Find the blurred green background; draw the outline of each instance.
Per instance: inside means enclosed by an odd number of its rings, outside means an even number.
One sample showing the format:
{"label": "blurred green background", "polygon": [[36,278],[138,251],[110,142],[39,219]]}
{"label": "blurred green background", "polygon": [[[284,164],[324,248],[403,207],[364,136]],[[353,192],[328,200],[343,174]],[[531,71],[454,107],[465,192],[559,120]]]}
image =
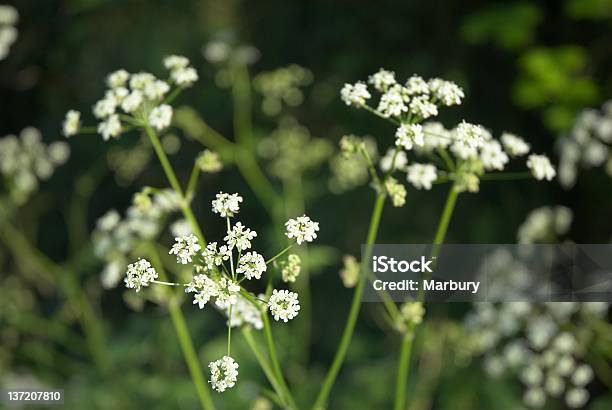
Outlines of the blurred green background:
{"label": "blurred green background", "polygon": [[[19,37],[6,59],[0,62],[0,135],[15,134],[29,125],[41,129],[45,142],[61,139],[61,123],[67,109],[79,109],[90,119],[90,108],[104,91],[104,77],[114,69],[161,71],[161,59],[170,53],[188,56],[201,76],[195,87],[182,94],[178,104],[191,106],[210,126],[232,139],[232,94],[215,83],[217,69],[202,57],[203,44],[221,35],[237,44],[252,44],[262,55],[249,69],[252,75],[296,63],[310,70],[314,77],[300,106],[287,110],[315,136],[337,142],[344,133],[369,134],[381,141],[391,141],[394,128],[343,104],[338,95],[343,83],[359,81],[384,66],[404,79],[412,74],[450,79],[463,86],[467,97],[460,107],[444,110],[439,118],[449,127],[463,119],[489,127],[497,135],[506,130],[525,137],[537,152],[547,153],[555,161],[554,141],[568,131],[578,112],[587,107],[598,107],[612,95],[612,0],[525,1],[330,1],[42,0],[20,0],[14,3],[20,14]],[[110,373],[101,373],[88,356],[74,310],[60,290],[61,277],[46,282],[24,277],[9,248],[0,244],[0,380],[23,378],[66,389],[68,408],[197,408],[197,401],[165,308],[152,304],[141,311],[133,311],[123,300],[123,289],[103,290],[98,283],[102,262],[87,252],[80,254],[77,282],[101,319]],[[312,343],[302,347],[291,326],[275,329],[289,379],[301,401],[313,398],[337,345],[352,296],[338,278],[342,253],[359,255],[374,197],[366,185],[337,196],[328,192],[329,167],[325,164],[304,178],[305,210],[321,224],[319,256],[312,270]],[[62,264],[74,256],[93,230],[97,219],[113,207],[123,214],[135,192],[145,185],[166,186],[162,170],[154,160],[133,180],[122,179],[106,165],[113,149],[134,147],[136,135],[105,143],[98,135],[70,139],[71,158],[20,211],[15,224],[49,259]],[[461,196],[446,241],[458,243],[515,243],[516,230],[529,211],[543,205],[565,204],[575,212],[570,238],[579,243],[607,243],[612,235],[612,192],[609,178],[599,169],[581,171],[577,186],[568,192],[557,185],[522,181],[483,185],[479,194]],[[398,340],[391,330],[381,331],[380,309],[373,305],[363,308],[349,355],[331,397],[330,409],[387,408],[391,405]],[[427,338],[437,339],[435,326],[432,335],[420,334],[421,351],[437,345],[442,370],[430,403],[416,403],[414,408],[520,408],[522,394],[519,381],[485,379],[478,363],[458,367],[444,342],[429,342]],[[379,243],[431,242],[447,190],[440,188],[428,192],[409,189],[406,207],[385,209]],[[194,203],[197,217],[214,237],[221,236],[222,225],[210,212],[209,203],[217,191],[239,192],[246,198],[241,217],[273,245],[280,234],[236,169],[230,165],[224,172],[206,178]],[[203,364],[222,354],[225,344],[225,322],[216,314],[187,307],[183,309]],[[240,337],[234,346],[241,363],[240,387],[215,398],[220,408],[248,408],[266,382]],[[183,137],[180,150],[170,157],[183,181],[187,180],[198,146]],[[277,127],[277,118],[262,113],[260,96],[254,95],[253,110],[256,138],[263,138]],[[610,408],[609,389],[599,382],[592,387],[592,409]],[[462,305],[432,306],[432,315],[459,317],[469,308]],[[414,371],[408,398],[419,396]],[[308,351],[308,367],[302,366],[301,350]],[[85,204],[74,198],[92,195]]]}

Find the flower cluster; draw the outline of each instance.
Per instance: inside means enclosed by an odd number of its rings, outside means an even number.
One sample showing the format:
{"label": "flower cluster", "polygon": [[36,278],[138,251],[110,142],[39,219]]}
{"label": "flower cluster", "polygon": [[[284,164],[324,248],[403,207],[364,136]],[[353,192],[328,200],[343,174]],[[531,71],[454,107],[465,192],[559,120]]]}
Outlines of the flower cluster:
{"label": "flower cluster", "polygon": [[43,144],[40,132],[36,128],[29,127],[22,130],[19,137],[12,135],[6,136],[0,139],[0,171],[6,182],[6,186],[12,197],[19,203],[24,201],[38,188],[39,180],[46,180],[50,178],[57,167],[65,163],[70,155],[69,146],[64,142],[54,142],[48,145]]}
{"label": "flower cluster", "polygon": [[[372,96],[366,83],[346,84],[340,93],[343,101],[348,105],[364,109],[390,121],[397,126],[395,133],[395,146],[389,149],[378,164],[385,176],[374,181],[376,189],[383,189],[391,198],[395,206],[402,206],[405,188],[396,180],[390,180],[395,171],[406,172],[406,180],[417,189],[430,190],[434,183],[451,182],[457,192],[478,192],[481,178],[488,172],[504,171],[511,158],[528,155],[531,146],[515,134],[504,133],[498,141],[482,126],[463,121],[451,129],[446,129],[442,124],[432,121],[422,122],[438,115],[438,108],[460,104],[464,96],[463,90],[454,83],[436,78],[427,80],[415,75],[402,84],[397,82],[395,73],[382,69],[368,78],[368,83],[381,94],[377,107],[368,104]],[[548,158],[543,155],[532,154],[527,158],[526,165],[536,179],[550,181],[557,173]],[[345,158],[365,156],[366,160],[360,169],[362,182],[367,181],[367,165],[375,160],[374,156],[356,148],[365,142],[354,136],[350,139],[342,138],[341,147]],[[409,162],[410,152],[428,162]]]}
{"label": "flower cluster", "polygon": [[221,171],[223,165],[219,157],[219,154],[213,151],[207,150],[203,150],[199,155],[196,160],[196,164],[201,172],[211,173],[215,173]]}
{"label": "flower cluster", "polygon": [[15,41],[17,40],[18,34],[16,27],[19,17],[18,11],[12,6],[8,5],[0,5],[0,61],[4,59],[9,53],[10,48]]}
{"label": "flower cluster", "polygon": [[[239,222],[232,223],[231,219],[239,213],[243,198],[239,195],[220,192],[212,202],[212,211],[227,221],[227,229],[223,244],[212,242],[204,245],[203,241],[189,231],[181,236],[177,236],[169,254],[175,255],[179,264],[191,264],[194,272],[191,282],[183,284],[186,293],[193,294],[193,304],[202,309],[210,302],[228,317],[227,324],[229,328],[246,325],[260,330],[263,326],[262,315],[268,310],[275,320],[287,322],[298,315],[300,306],[297,293],[286,290],[269,289],[268,294],[255,296],[239,286],[245,280],[259,280],[268,271],[268,263],[261,254],[251,249],[253,240],[257,237],[257,233]],[[238,375],[236,362],[228,355],[221,359],[210,363],[211,375],[210,383],[215,391],[222,392],[234,386]],[[320,225],[304,215],[286,222],[286,236],[300,244],[313,241]],[[157,274],[148,261],[140,260],[133,264],[129,265],[125,282],[127,287],[139,290],[155,281]],[[281,274],[284,281],[294,282],[300,272],[300,258],[292,253],[282,265]],[[104,239],[111,241],[112,237],[110,233],[117,229],[119,222],[118,215],[112,214],[99,223],[99,230],[108,233]],[[147,190],[134,198],[134,209],[150,209],[154,206]],[[180,286],[180,283],[156,282],[162,285]],[[273,260],[288,250],[290,245]]]}
{"label": "flower cluster", "polygon": [[[104,97],[93,106],[93,114],[99,121],[97,128],[98,133],[106,140],[119,137],[122,132],[133,127],[144,127],[149,126],[161,132],[170,126],[173,114],[173,109],[168,103],[171,99],[173,93],[183,88],[189,87],[195,83],[198,79],[197,71],[191,66],[189,60],[182,56],[172,55],[165,58],[163,62],[164,66],[169,72],[167,81],[159,79],[154,75],[147,72],[129,73],[125,70],[121,69],[110,74],[107,78],[106,83],[108,87]],[[81,113],[71,109],[67,114],[63,126],[64,135],[68,137],[79,133],[81,128]],[[176,91],[171,91],[174,86]]]}
{"label": "flower cluster", "polygon": [[569,231],[573,217],[572,210],[564,206],[555,206],[553,207],[544,207],[538,208],[530,212],[526,219],[520,226],[517,234],[519,243],[523,244],[544,243],[555,242]]}
{"label": "flower cluster", "polygon": [[110,210],[98,220],[93,235],[94,253],[106,263],[101,275],[102,285],[106,288],[112,288],[116,286],[120,279],[129,256],[141,242],[153,240],[164,227],[164,222],[169,215],[180,209],[180,199],[173,191],[169,190],[158,191],[152,194],[146,189],[134,196],[133,204],[128,208],[123,219],[116,210]]}
{"label": "flower cluster", "polygon": [[301,175],[306,171],[318,169],[334,152],[333,144],[328,139],[313,137],[306,127],[299,124],[294,118],[284,117],[279,122],[279,127],[267,137],[262,139],[257,146],[258,154],[267,160],[268,170],[273,176],[283,180],[290,180]]}
{"label": "flower cluster", "polygon": [[559,181],[563,187],[570,188],[575,184],[579,165],[589,168],[604,166],[608,175],[612,177],[612,101],[608,101],[603,106],[601,110],[587,109],[579,115],[568,135],[561,139],[558,147],[560,152]]}
{"label": "flower cluster", "polygon": [[299,106],[304,101],[304,96],[301,88],[306,86],[312,83],[313,76],[311,71],[295,64],[285,67],[279,68],[269,72],[263,72],[258,74],[254,77],[253,84],[254,89],[263,95],[262,108],[263,112],[269,115],[276,115],[280,113],[283,105],[283,103],[291,107]]}

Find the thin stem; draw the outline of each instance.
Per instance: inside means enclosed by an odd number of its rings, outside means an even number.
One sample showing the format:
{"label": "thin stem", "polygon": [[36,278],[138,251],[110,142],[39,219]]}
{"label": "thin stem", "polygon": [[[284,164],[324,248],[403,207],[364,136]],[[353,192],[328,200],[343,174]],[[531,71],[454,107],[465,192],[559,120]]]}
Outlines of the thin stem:
{"label": "thin stem", "polygon": [[[215,407],[210,396],[202,370],[201,366],[180,307],[177,303],[175,298],[171,296],[168,307],[174,328],[183,352],[184,358],[189,370],[192,381],[195,385],[199,400],[203,409],[214,409]],[[167,276],[164,268],[156,248],[152,244],[148,244],[148,250],[152,265],[157,271],[160,277],[163,281],[167,281]]]}
{"label": "thin stem", "polygon": [[193,168],[189,179],[185,195],[186,199],[189,201],[191,200],[195,192],[197,186],[198,180],[200,173],[200,169],[196,163]]}
{"label": "thin stem", "polygon": [[231,348],[231,331],[232,327],[231,325],[232,315],[232,311],[233,305],[230,304],[228,319],[228,323],[227,342],[227,356],[230,356]]}
{"label": "thin stem", "polygon": [[266,264],[267,265],[271,263],[278,258],[290,250],[296,244],[292,244],[288,246],[271,258],[269,259],[265,262]]}
{"label": "thin stem", "polygon": [[[363,292],[366,276],[362,271],[357,287],[355,289],[349,314],[341,340],[339,347],[313,407],[314,410],[320,410],[325,408],[327,400],[347,352],[354,330],[361,304],[361,297]],[[363,261],[369,260],[372,252],[372,246],[376,239],[386,197],[385,193],[378,193],[370,221],[369,231],[367,236],[366,249]]]}
{"label": "thin stem", "polygon": [[372,178],[378,186],[382,188],[383,186],[377,172],[375,167],[369,155],[369,154],[363,145],[361,146],[360,147],[360,151],[365,160],[369,171]]}
{"label": "thin stem", "polygon": [[[414,327],[410,327],[404,335],[400,352],[400,360],[398,366],[397,382],[396,383],[395,410],[400,410],[405,408],[405,395],[406,383],[409,371],[409,365],[414,335]],[[431,253],[431,257],[434,258],[438,256],[440,251],[440,245],[444,243],[449,224],[452,216],[458,195],[458,191],[452,186],[448,194],[443,211],[442,215],[440,219],[434,239],[434,247]],[[421,303],[424,301],[425,293],[421,287],[418,298]]]}
{"label": "thin stem", "polygon": [[182,284],[178,283],[163,281],[154,280],[150,282],[157,284],[168,286],[187,286],[186,284]]}
{"label": "thin stem", "polygon": [[367,105],[364,105],[363,108],[377,116],[396,125],[401,125],[401,123],[393,118],[384,116],[384,115],[377,110]]}
{"label": "thin stem", "polygon": [[501,172],[497,173],[484,174],[479,178],[482,180],[514,180],[529,179],[534,178],[530,172]]}
{"label": "thin stem", "polygon": [[249,347],[254,354],[256,358],[266,377],[283,403],[283,406],[287,405],[285,393],[275,374],[271,368],[270,365],[261,351],[253,337],[250,327],[244,327],[242,333]]}
{"label": "thin stem", "polygon": [[264,310],[262,313],[262,319],[264,327],[264,333],[267,346],[268,354],[270,358],[272,364],[272,368],[274,372],[276,377],[280,384],[289,403],[293,408],[297,408],[293,398],[287,385],[284,378],[277,355],[275,346],[271,330],[269,319],[266,312]]}
{"label": "thin stem", "polygon": [[177,98],[183,90],[183,87],[177,87],[164,99],[163,104],[170,104],[173,100]]}
{"label": "thin stem", "polygon": [[412,332],[408,332],[403,336],[398,367],[398,372],[396,382],[396,389],[394,410],[404,410],[405,406],[405,401],[406,385],[408,374],[410,358],[411,354],[413,337],[414,337]]}
{"label": "thin stem", "polygon": [[[229,258],[230,262],[231,274],[233,280],[235,280],[235,274],[233,258],[233,251],[234,250],[230,249],[230,253]],[[226,217],[227,225],[227,232],[229,236],[231,230],[230,221],[229,217]]]}

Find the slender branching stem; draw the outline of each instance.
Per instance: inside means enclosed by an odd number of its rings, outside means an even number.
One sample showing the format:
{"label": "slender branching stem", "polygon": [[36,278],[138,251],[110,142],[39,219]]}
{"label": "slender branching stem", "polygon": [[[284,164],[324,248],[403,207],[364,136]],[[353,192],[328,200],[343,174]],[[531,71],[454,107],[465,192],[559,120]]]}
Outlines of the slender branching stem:
{"label": "slender branching stem", "polygon": [[[365,271],[363,269],[354,292],[351,306],[348,317],[339,346],[331,366],[326,376],[322,387],[316,399],[313,409],[320,410],[325,408],[330,393],[346,355],[355,327],[361,304],[361,299],[366,279]],[[362,263],[368,260],[372,251],[372,246],[376,239],[386,197],[383,191],[377,195],[375,204],[370,221],[369,229],[367,237],[365,254]]]}
{"label": "slender branching stem", "polygon": [[288,246],[274,256],[269,259],[265,262],[266,264],[267,265],[271,263],[275,260],[283,255],[291,249],[296,244],[292,244]]}

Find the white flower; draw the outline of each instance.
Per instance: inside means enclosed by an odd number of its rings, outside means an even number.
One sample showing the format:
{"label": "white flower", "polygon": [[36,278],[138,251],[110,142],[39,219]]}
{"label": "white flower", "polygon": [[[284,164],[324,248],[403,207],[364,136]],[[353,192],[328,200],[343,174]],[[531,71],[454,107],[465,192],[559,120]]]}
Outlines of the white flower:
{"label": "white flower", "polygon": [[531,171],[533,175],[536,179],[541,180],[545,179],[549,181],[555,178],[556,172],[550,161],[547,156],[541,155],[531,154],[528,158],[527,162],[527,166]]}
{"label": "white flower", "polygon": [[221,266],[225,260],[229,259],[231,251],[228,247],[224,245],[217,249],[217,242],[212,242],[207,245],[205,250],[201,253],[205,264],[208,269],[212,270],[214,266]]}
{"label": "white flower", "polygon": [[439,148],[446,148],[451,144],[452,140],[451,132],[444,127],[440,122],[427,122],[423,124],[424,144],[421,148],[426,151],[430,151]]}
{"label": "white flower", "polygon": [[213,151],[208,150],[204,150],[199,155],[196,160],[196,164],[201,171],[211,173],[219,172],[223,166],[218,153]]}
{"label": "white flower", "polygon": [[358,82],[353,85],[346,83],[341,90],[341,97],[346,105],[352,105],[356,107],[360,107],[365,105],[367,99],[371,98],[371,94],[369,92],[365,83],[361,82]]}
{"label": "white flower", "polygon": [[435,166],[431,164],[424,164],[416,163],[407,167],[407,179],[415,188],[419,189],[423,189],[430,190],[433,182],[437,179],[437,170]]}
{"label": "white flower", "polygon": [[576,368],[571,378],[573,384],[577,386],[583,386],[587,384],[592,381],[594,374],[592,368],[587,364],[582,364]]}
{"label": "white flower", "polygon": [[417,94],[429,94],[429,88],[427,84],[421,76],[413,75],[408,79],[404,88],[406,93],[411,96]]}
{"label": "white flower", "polygon": [[456,84],[452,82],[443,80],[438,78],[433,78],[428,81],[428,85],[431,92],[434,96],[446,106],[459,105],[464,97],[464,93],[462,89]]}
{"label": "white flower", "polygon": [[378,72],[374,74],[369,77],[368,82],[373,85],[375,89],[381,92],[385,92],[388,88],[396,83],[395,76],[394,72],[385,70],[381,68]]}
{"label": "white flower", "polygon": [[112,209],[105,214],[100,218],[98,220],[96,224],[97,229],[104,232],[108,232],[115,228],[118,224],[120,220],[120,216],[118,212],[114,209]]}
{"label": "white flower", "polygon": [[260,279],[263,273],[266,271],[267,267],[263,256],[255,252],[248,252],[241,256],[238,264],[236,272],[244,275],[248,279]]}
{"label": "white flower", "polygon": [[101,134],[104,140],[108,140],[112,137],[116,137],[120,135],[122,131],[121,123],[118,115],[114,114],[104,121],[99,123],[97,129],[99,134]]}
{"label": "white flower", "polygon": [[481,146],[484,142],[486,136],[486,132],[481,126],[469,123],[463,121],[454,129],[454,135],[456,143],[462,144],[471,148],[477,148]]}
{"label": "white flower", "polygon": [[165,81],[159,80],[154,81],[146,84],[144,88],[144,94],[148,99],[153,100],[159,100],[163,98],[167,94],[171,87]]}
{"label": "white flower", "polygon": [[286,236],[291,239],[292,238],[296,238],[297,243],[300,244],[304,242],[312,242],[317,236],[316,232],[319,231],[319,223],[312,221],[308,216],[305,215],[289,220],[285,223],[286,231]]}
{"label": "white flower", "polygon": [[109,98],[108,96],[103,99],[98,101],[94,106],[93,113],[96,118],[103,119],[108,117],[115,113],[117,102],[115,98]]}
{"label": "white flower", "polygon": [[196,70],[190,66],[186,68],[178,69],[171,71],[171,78],[178,86],[187,87],[193,85],[199,78]]}
{"label": "white flower", "polygon": [[429,96],[425,95],[421,95],[413,98],[410,103],[409,107],[411,113],[421,118],[422,119],[426,119],[438,115],[438,110],[436,105],[429,100]]}
{"label": "white flower", "polygon": [[241,222],[237,222],[231,229],[227,234],[224,239],[227,243],[229,248],[232,249],[235,247],[240,251],[242,251],[251,248],[251,240],[257,236],[257,233],[243,226]]}
{"label": "white flower", "polygon": [[420,146],[424,146],[424,135],[422,127],[420,124],[403,124],[396,130],[395,137],[396,137],[395,144],[397,146],[405,148],[407,150],[411,150],[414,145]]}
{"label": "white flower", "polygon": [[198,238],[194,234],[190,234],[185,236],[175,238],[175,243],[169,252],[169,254],[173,254],[177,256],[177,263],[184,264],[191,263],[193,257],[200,251],[201,247],[198,242]]}
{"label": "white flower", "polygon": [[139,259],[138,261],[132,264],[128,265],[126,277],[124,281],[127,288],[136,289],[136,293],[140,291],[141,287],[147,287],[152,281],[157,280],[158,274],[148,261],[144,259]]}
{"label": "white flower", "polygon": [[165,57],[163,63],[165,68],[170,70],[181,69],[186,68],[190,63],[189,59],[183,56],[175,55],[172,55]]}
{"label": "white flower", "polygon": [[243,200],[243,198],[237,194],[229,194],[221,192],[216,195],[216,199],[212,201],[212,209],[214,213],[218,213],[222,218],[228,217],[232,217],[239,212],[240,204]]}
{"label": "white flower", "polygon": [[[405,168],[408,163],[407,155],[405,151],[401,150],[397,151],[397,154],[395,148],[389,148],[386,153],[381,159],[379,164],[382,171],[384,172],[388,172],[391,170],[391,166],[394,165],[394,170],[405,170]],[[395,163],[393,161],[395,157]]]}
{"label": "white flower", "polygon": [[282,265],[281,274],[282,280],[285,282],[295,282],[300,273],[301,269],[301,260],[298,254],[290,254],[287,259],[287,262]]}
{"label": "white flower", "polygon": [[465,160],[476,157],[478,153],[477,149],[456,140],[450,147],[451,152],[457,157],[461,159]]}
{"label": "white flower", "polygon": [[400,183],[393,177],[389,177],[385,182],[385,188],[392,201],[393,207],[401,207],[405,204],[406,200],[406,190],[405,186]]}
{"label": "white flower", "polygon": [[193,233],[192,227],[190,223],[187,219],[180,219],[173,222],[170,226],[170,231],[172,235],[176,237],[181,236],[185,236]]}
{"label": "white flower", "polygon": [[143,90],[150,84],[157,80],[153,74],[145,72],[141,72],[132,75],[129,82],[130,88],[133,90]]}
{"label": "white flower", "polygon": [[541,368],[533,364],[529,364],[531,365],[526,366],[521,373],[520,377],[523,382],[524,383],[529,386],[536,386],[541,385],[544,376]]}
{"label": "white flower", "polygon": [[576,408],[580,408],[585,405],[589,398],[589,394],[587,390],[583,388],[573,388],[568,390],[565,396],[566,403],[568,407],[573,409]]}
{"label": "white flower", "polygon": [[405,91],[403,87],[398,84],[395,84],[386,91],[381,97],[377,110],[385,117],[395,117],[399,116],[403,113],[408,111],[408,107],[405,103]]}
{"label": "white flower", "polygon": [[121,104],[121,108],[127,113],[132,113],[138,109],[142,103],[143,99],[143,95],[139,90],[135,90],[128,95],[124,98]]}
{"label": "white flower", "polygon": [[215,304],[220,308],[224,309],[236,303],[240,290],[240,286],[235,282],[225,277],[221,277],[217,285],[218,294],[216,295],[216,299]]}
{"label": "white flower", "polygon": [[271,295],[267,305],[271,313],[276,321],[282,320],[285,322],[292,319],[298,315],[300,307],[297,293],[291,292],[287,290],[278,290],[274,289],[272,295]]}
{"label": "white flower", "polygon": [[545,381],[544,386],[546,393],[553,397],[557,397],[562,394],[565,387],[565,383],[562,377],[554,374],[548,374]]}
{"label": "white flower", "polygon": [[153,127],[159,131],[161,131],[168,127],[171,123],[173,114],[172,106],[165,104],[159,106],[152,109],[149,115],[148,119],[152,127]]}
{"label": "white flower", "polygon": [[63,136],[68,137],[78,134],[81,126],[81,120],[80,122],[81,113],[75,110],[71,110],[67,112],[65,119],[63,123]]}
{"label": "white flower", "polygon": [[530,388],[524,393],[523,400],[527,406],[535,408],[540,408],[545,404],[546,398],[546,393],[540,388],[536,387],[534,388]]}
{"label": "white flower", "polygon": [[[231,319],[230,317],[229,307],[224,310],[229,319],[228,324],[231,327],[238,327],[247,324],[252,326],[256,329],[261,330],[263,327],[263,323],[261,309],[262,302],[258,301],[254,304],[244,296],[239,295],[235,304],[231,308]],[[260,294],[260,298],[264,297]]]}
{"label": "white flower", "polygon": [[502,134],[501,139],[505,149],[511,156],[520,156],[524,155],[528,153],[530,149],[530,145],[526,143],[523,139],[513,134],[507,132]]}
{"label": "white flower", "polygon": [[233,358],[229,356],[224,356],[220,359],[209,363],[210,372],[211,372],[210,382],[213,389],[218,392],[221,393],[235,385],[238,377],[238,368],[239,366]]}
{"label": "white flower", "polygon": [[108,75],[106,82],[108,87],[113,88],[124,87],[129,79],[129,74],[126,70],[120,69]]}
{"label": "white flower", "polygon": [[500,143],[494,140],[486,141],[481,148],[480,154],[480,158],[482,162],[483,166],[486,170],[490,170],[494,169],[499,170],[503,170],[505,165],[509,160],[508,155],[503,151]]}
{"label": "white flower", "polygon": [[187,286],[185,290],[186,293],[195,293],[194,296],[193,304],[197,304],[201,310],[206,305],[210,298],[218,296],[218,291],[217,284],[210,278],[207,275],[201,274],[194,276],[192,281]]}

